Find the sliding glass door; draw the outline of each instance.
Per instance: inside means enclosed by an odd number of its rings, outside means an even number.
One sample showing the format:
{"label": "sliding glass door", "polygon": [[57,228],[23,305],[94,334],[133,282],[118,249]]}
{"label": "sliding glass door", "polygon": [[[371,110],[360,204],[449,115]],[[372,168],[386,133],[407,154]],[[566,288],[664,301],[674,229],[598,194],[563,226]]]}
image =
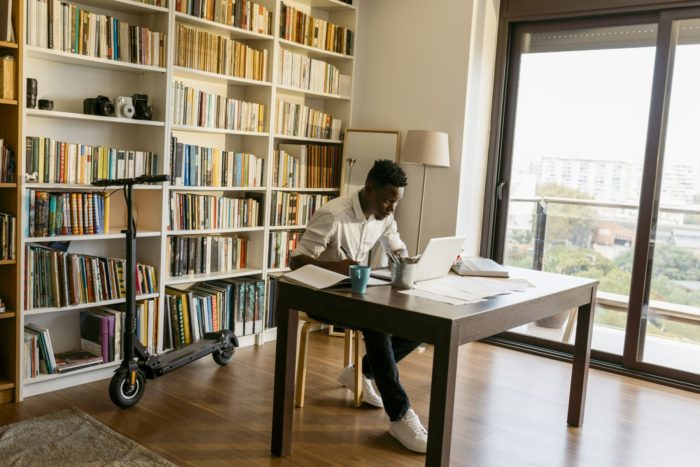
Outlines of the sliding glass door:
{"label": "sliding glass door", "polygon": [[[508,193],[508,214],[506,222],[503,256],[504,264],[600,279],[592,347],[622,355],[630,284],[633,241],[635,236],[656,43],[656,24],[632,24],[589,28],[523,30],[518,37],[517,89]],[[546,339],[571,342],[572,334],[568,321],[574,315],[564,309],[559,317],[521,327],[513,331]]]}
{"label": "sliding glass door", "polygon": [[645,278],[647,283],[643,297],[639,340],[634,360],[693,373],[700,375],[700,107],[700,18],[670,19],[665,88],[665,118],[661,120],[658,177],[648,254],[648,271]]}
{"label": "sliding glass door", "polygon": [[[677,9],[622,16],[512,25],[500,121],[492,156],[496,158],[491,170],[493,197],[486,205],[487,218],[494,219],[482,253],[510,265],[599,279],[592,348],[595,358],[624,366],[628,369],[696,385],[700,384],[700,84],[700,10]],[[561,350],[571,348],[575,311],[563,309],[558,318],[522,326],[507,334],[509,339]]]}

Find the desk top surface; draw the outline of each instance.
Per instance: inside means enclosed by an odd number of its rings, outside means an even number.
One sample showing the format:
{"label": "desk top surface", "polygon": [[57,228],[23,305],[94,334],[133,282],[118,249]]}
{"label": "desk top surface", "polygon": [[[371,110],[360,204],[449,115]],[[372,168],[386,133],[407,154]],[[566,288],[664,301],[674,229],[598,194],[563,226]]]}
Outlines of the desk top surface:
{"label": "desk top surface", "polygon": [[[391,321],[408,319],[433,323],[440,322],[451,325],[461,325],[466,324],[485,327],[489,331],[498,328],[504,330],[592,302],[592,290],[599,284],[597,280],[524,269],[509,267],[510,277],[526,279],[533,285],[524,292],[515,292],[490,298],[479,302],[462,305],[452,305],[414,296],[398,293],[398,289],[388,286],[368,287],[365,295],[355,294],[348,289],[337,289],[315,290],[280,279],[283,283],[293,287],[297,299],[305,298],[309,299],[303,303],[304,311],[311,311],[332,320],[365,326],[368,320],[377,327],[383,322],[393,325]],[[373,318],[377,310],[383,310],[381,321]],[[303,306],[293,300],[290,306]],[[362,316],[372,312],[373,316]]]}

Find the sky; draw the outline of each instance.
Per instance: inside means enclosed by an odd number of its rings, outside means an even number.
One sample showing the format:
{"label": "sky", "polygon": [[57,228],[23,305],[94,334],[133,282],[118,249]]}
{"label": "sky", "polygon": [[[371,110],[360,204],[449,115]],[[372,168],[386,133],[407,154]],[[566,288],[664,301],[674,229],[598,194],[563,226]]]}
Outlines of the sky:
{"label": "sky", "polygon": [[[525,171],[531,160],[536,160],[543,156],[639,162],[643,160],[650,101],[655,47],[630,48],[564,52],[532,53],[522,55],[514,148],[514,173],[519,164]],[[672,160],[697,163],[700,159],[700,85],[700,45],[684,45],[678,47],[676,53],[667,138],[666,161]]]}

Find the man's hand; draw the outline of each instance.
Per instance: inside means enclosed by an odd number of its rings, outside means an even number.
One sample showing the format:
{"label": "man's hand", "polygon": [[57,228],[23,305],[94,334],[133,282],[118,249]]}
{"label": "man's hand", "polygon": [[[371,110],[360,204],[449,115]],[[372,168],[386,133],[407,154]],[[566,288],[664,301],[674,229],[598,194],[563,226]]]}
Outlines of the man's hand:
{"label": "man's hand", "polygon": [[399,257],[407,257],[408,255],[408,251],[405,249],[397,249],[392,252],[393,255]]}
{"label": "man's hand", "polygon": [[359,264],[358,262],[347,259],[343,259],[335,262],[329,262],[322,266],[335,272],[341,274],[345,275],[349,275],[349,266]]}

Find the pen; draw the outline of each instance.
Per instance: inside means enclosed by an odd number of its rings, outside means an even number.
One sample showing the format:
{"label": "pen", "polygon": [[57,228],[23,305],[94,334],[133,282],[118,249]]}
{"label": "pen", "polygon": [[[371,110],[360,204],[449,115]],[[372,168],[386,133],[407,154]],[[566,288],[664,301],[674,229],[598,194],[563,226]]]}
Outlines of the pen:
{"label": "pen", "polygon": [[352,256],[342,244],[340,247],[340,248],[343,253],[344,253],[347,258],[348,259],[352,261],[356,261],[352,258]]}

